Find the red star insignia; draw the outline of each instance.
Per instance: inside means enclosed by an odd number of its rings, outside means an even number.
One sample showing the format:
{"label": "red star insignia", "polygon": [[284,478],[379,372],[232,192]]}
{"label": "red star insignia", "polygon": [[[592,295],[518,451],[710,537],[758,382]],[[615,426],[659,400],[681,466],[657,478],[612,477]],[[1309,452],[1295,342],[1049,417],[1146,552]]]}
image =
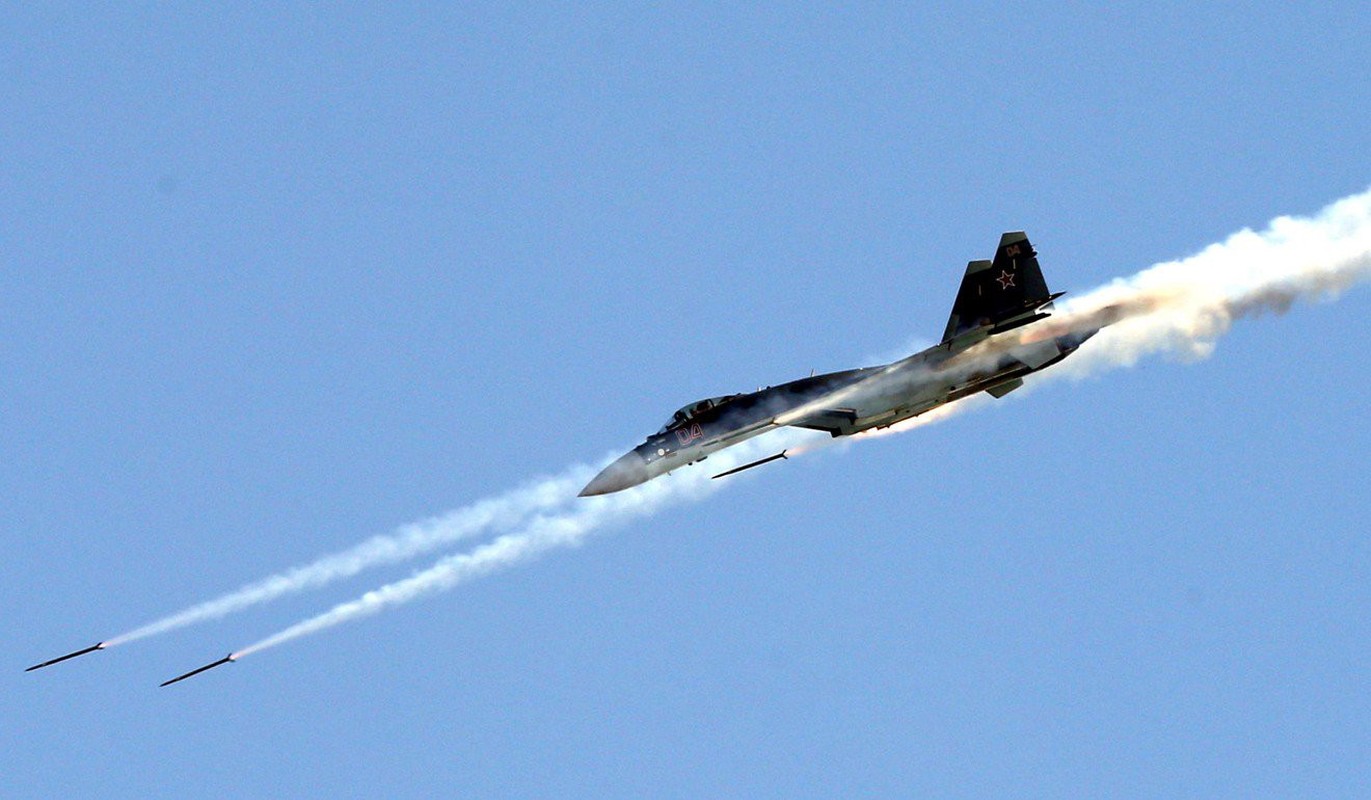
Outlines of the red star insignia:
{"label": "red star insignia", "polygon": [[1001,284],[1002,291],[1015,285],[1014,280],[1014,275],[1006,270],[1004,270],[998,278],[994,278]]}

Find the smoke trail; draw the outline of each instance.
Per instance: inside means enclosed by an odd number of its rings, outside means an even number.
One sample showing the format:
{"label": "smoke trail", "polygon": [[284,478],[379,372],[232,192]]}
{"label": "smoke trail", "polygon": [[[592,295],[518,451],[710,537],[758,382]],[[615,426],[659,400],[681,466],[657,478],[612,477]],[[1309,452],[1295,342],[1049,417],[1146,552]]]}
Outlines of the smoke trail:
{"label": "smoke trail", "polygon": [[[584,503],[560,514],[540,514],[531,519],[522,530],[505,534],[466,553],[450,555],[407,578],[388,584],[283,630],[231,654],[233,660],[439,592],[446,591],[468,581],[535,558],[551,549],[576,546],[596,532],[637,518],[649,516],[671,505],[701,500],[721,486],[709,477],[711,473],[740,465],[778,447],[794,455],[811,452],[845,440],[784,427],[756,439],[749,440],[714,456],[711,469],[685,469],[672,480],[650,482],[630,491],[584,499]],[[967,404],[969,397],[907,421],[899,429],[906,430],[945,419]]]}
{"label": "smoke trail", "polygon": [[1371,190],[1338,201],[1310,218],[1278,217],[1261,233],[1245,230],[1188,258],[1162,263],[1071,300],[1038,331],[1023,328],[1020,337],[1045,336],[1093,327],[1103,321],[1118,320],[1065,362],[1040,376],[1082,376],[1108,368],[1132,365],[1145,356],[1166,351],[1191,359],[1206,358],[1234,321],[1267,313],[1282,314],[1299,300],[1334,299],[1344,290],[1371,277]]}
{"label": "smoke trail", "polygon": [[246,585],[219,597],[187,608],[104,642],[107,648],[223,616],[289,594],[317,588],[354,575],[368,568],[405,561],[463,539],[492,532],[506,531],[522,524],[533,514],[554,508],[569,501],[595,472],[590,467],[577,465],[559,475],[539,480],[500,496],[485,499],[439,516],[402,526],[390,534],[375,536],[350,548]]}
{"label": "smoke trail", "polygon": [[649,516],[669,506],[702,500],[722,485],[709,477],[718,470],[740,465],[773,448],[792,446],[803,448],[809,443],[831,439],[825,435],[793,429],[781,429],[711,456],[709,470],[697,466],[680,470],[670,478],[650,482],[632,490],[609,495],[586,498],[562,513],[534,515],[519,531],[507,533],[468,552],[444,557],[428,568],[409,577],[381,587],[233,653],[235,659],[438,592],[445,591],[467,581],[534,558],[551,549],[576,546],[596,532],[639,518]]}

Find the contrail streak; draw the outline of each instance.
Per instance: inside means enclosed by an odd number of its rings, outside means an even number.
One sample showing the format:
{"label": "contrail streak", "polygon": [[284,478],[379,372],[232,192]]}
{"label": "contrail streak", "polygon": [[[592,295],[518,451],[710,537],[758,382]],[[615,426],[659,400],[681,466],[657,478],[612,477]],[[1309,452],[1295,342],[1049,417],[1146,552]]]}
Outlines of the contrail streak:
{"label": "contrail streak", "polygon": [[[717,469],[734,467],[755,458],[762,452],[782,447],[797,456],[842,441],[822,434],[782,428],[714,455],[711,469],[687,468],[672,480],[655,481],[618,494],[583,499],[585,503],[562,513],[534,516],[522,530],[505,534],[466,553],[450,555],[407,578],[386,585],[294,625],[231,654],[233,660],[439,592],[446,591],[468,581],[535,558],[554,548],[577,546],[597,531],[656,513],[670,505],[701,500],[721,486],[708,476]],[[940,407],[920,417],[906,421],[901,431],[944,419],[966,404],[966,399]]]}
{"label": "contrail streak", "polygon": [[286,595],[324,586],[335,581],[353,576],[369,568],[406,561],[463,539],[518,527],[534,514],[549,510],[569,501],[595,472],[589,466],[577,465],[559,475],[539,480],[505,494],[482,500],[436,517],[403,526],[389,534],[375,536],[347,549],[254,582],[216,598],[190,607],[108,640],[102,645],[111,647],[223,616]]}
{"label": "contrail streak", "polygon": [[[1310,218],[1279,217],[1260,233],[1244,230],[1188,258],[1160,264],[1065,302],[1046,324],[1030,326],[976,345],[987,355],[1028,339],[1109,325],[1070,359],[1034,377],[1077,376],[1131,365],[1148,354],[1167,351],[1197,358],[1207,356],[1234,320],[1266,312],[1282,313],[1299,299],[1335,297],[1339,291],[1371,277],[1371,195],[1371,190],[1336,202]],[[699,469],[615,495],[591,498],[560,513],[538,513],[524,525],[466,553],[448,556],[407,578],[379,588],[283,630],[233,654],[234,659],[454,587],[466,581],[532,559],[552,549],[578,545],[599,529],[651,514],[671,504],[697,500],[711,493],[716,485]],[[787,440],[795,454],[821,447],[824,440],[794,438],[790,428],[716,454],[712,467],[739,465],[776,445],[778,436]],[[949,417],[975,404],[968,398],[880,432],[897,432]]]}
{"label": "contrail streak", "polygon": [[764,450],[795,443],[801,446],[824,435],[792,429],[781,429],[711,456],[711,470],[698,466],[681,470],[670,480],[659,480],[619,494],[585,498],[562,513],[534,515],[520,531],[507,533],[468,552],[444,557],[428,568],[409,577],[381,587],[233,653],[235,659],[438,592],[445,591],[467,581],[534,558],[551,549],[579,545],[594,532],[638,518],[649,516],[671,505],[697,501],[717,490],[721,484],[709,478],[715,468],[740,465]]}
{"label": "contrail streak", "polygon": [[1023,328],[1020,337],[1055,335],[1059,331],[1087,328],[1110,316],[1119,319],[1066,361],[1039,376],[1078,377],[1112,367],[1130,366],[1151,353],[1170,352],[1189,358],[1206,358],[1233,321],[1266,313],[1285,313],[1297,300],[1334,299],[1340,292],[1371,277],[1371,190],[1336,202],[1310,218],[1278,217],[1261,233],[1245,230],[1188,258],[1162,263],[1068,301],[1039,331]]}

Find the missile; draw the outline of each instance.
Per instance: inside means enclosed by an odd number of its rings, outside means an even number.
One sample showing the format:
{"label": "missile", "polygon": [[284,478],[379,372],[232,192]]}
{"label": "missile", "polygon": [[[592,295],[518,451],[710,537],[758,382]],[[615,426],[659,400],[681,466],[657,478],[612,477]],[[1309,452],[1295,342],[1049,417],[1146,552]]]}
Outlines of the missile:
{"label": "missile", "polygon": [[731,475],[780,459],[788,459],[787,451],[783,451],[778,453],[744,465],[727,470],[719,474],[712,476],[713,480]]}
{"label": "missile", "polygon": [[25,671],[32,671],[53,665],[94,651],[104,649],[106,643],[100,642],[92,646],[58,657],[45,662],[28,667]]}
{"label": "missile", "polygon": [[221,665],[235,661],[232,652],[223,658],[214,662],[200,667],[160,684],[161,688],[183,680]]}

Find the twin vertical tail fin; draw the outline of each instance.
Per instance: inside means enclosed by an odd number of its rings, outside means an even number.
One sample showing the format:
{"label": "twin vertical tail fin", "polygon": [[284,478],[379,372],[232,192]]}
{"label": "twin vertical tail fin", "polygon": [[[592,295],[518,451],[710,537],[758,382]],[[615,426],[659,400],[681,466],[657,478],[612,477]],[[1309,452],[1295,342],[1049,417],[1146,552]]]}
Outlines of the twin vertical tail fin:
{"label": "twin vertical tail fin", "polygon": [[971,331],[986,329],[987,334],[1001,332],[1046,316],[1038,310],[1062,293],[1051,294],[1045,282],[1034,250],[1025,233],[1020,231],[1003,233],[993,261],[973,261],[969,263],[944,334],[943,342],[949,342]]}

